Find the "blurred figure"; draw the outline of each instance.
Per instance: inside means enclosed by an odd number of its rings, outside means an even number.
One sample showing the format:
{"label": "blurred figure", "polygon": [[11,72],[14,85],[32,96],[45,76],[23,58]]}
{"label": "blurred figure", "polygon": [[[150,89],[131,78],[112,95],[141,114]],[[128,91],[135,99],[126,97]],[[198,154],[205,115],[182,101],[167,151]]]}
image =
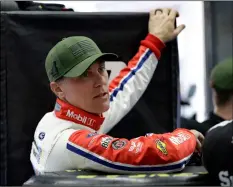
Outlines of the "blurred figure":
{"label": "blurred figure", "polygon": [[181,127],[184,128],[190,129],[194,129],[200,132],[205,136],[207,132],[210,128],[219,123],[226,120],[232,120],[233,118],[233,63],[232,58],[230,58],[216,65],[213,69],[211,73],[210,80],[210,86],[212,89],[213,102],[214,110],[210,112],[207,120],[201,123],[198,122],[194,120],[186,119],[182,117],[181,118]]}
{"label": "blurred figure", "polygon": [[197,120],[196,122],[196,114],[194,110],[193,110],[190,102],[191,98],[195,95],[196,89],[196,85],[191,84],[186,95],[183,89],[183,94],[181,89],[181,115],[180,122],[181,128],[194,129],[199,129],[200,124]]}
{"label": "blurred figure", "polygon": [[184,92],[184,88],[182,92],[182,88],[181,90],[181,116],[182,118],[191,119],[195,121],[196,121],[196,112],[193,108],[191,104],[191,101],[194,96],[196,92],[196,86],[195,84],[191,84],[189,87],[188,91]]}
{"label": "blurred figure", "polygon": [[202,132],[204,136],[208,130],[215,125],[223,121],[228,120],[232,120],[233,118],[233,63],[232,58],[230,58],[216,65],[213,69],[211,73],[210,80],[210,85],[212,89],[212,97],[214,109],[209,115],[209,118],[205,121],[201,123],[202,129],[200,129],[200,132]]}

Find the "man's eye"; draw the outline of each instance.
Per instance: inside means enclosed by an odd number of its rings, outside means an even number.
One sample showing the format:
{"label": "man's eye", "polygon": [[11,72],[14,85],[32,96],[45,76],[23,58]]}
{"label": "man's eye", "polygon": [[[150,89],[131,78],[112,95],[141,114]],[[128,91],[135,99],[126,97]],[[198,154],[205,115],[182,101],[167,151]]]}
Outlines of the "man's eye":
{"label": "man's eye", "polygon": [[99,68],[100,71],[104,71],[106,68],[105,67],[105,63],[102,63]]}
{"label": "man's eye", "polygon": [[100,67],[99,69],[100,71],[104,71],[105,69],[105,67]]}

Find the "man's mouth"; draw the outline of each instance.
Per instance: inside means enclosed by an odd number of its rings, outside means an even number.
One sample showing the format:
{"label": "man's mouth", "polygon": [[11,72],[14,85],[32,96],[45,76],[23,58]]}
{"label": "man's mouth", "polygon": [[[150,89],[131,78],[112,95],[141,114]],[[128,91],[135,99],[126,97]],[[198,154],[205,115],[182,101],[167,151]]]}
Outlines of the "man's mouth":
{"label": "man's mouth", "polygon": [[109,93],[105,92],[103,93],[101,93],[94,97],[95,98],[102,98],[107,97],[107,94]]}

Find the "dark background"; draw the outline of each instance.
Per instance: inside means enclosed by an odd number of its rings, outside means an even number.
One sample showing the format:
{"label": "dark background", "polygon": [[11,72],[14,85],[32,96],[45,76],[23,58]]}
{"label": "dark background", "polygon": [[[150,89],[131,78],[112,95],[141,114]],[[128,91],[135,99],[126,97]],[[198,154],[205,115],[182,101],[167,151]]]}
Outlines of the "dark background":
{"label": "dark background", "polygon": [[[63,38],[74,35],[83,35],[92,38],[104,52],[113,52],[120,56],[120,60],[127,63],[136,53],[140,44],[140,40],[144,39],[148,32],[148,22],[149,14],[127,13],[122,14],[110,13],[99,13],[91,14],[67,12],[58,12],[13,11],[9,12],[1,12],[1,183],[11,185],[20,185],[33,175],[32,167],[30,161],[30,152],[35,129],[39,121],[47,111],[52,111],[55,103],[55,98],[50,90],[47,76],[45,72],[44,61],[49,50],[59,41]],[[113,128],[109,134],[116,137],[132,138],[139,136],[143,136],[147,133],[160,133],[172,131],[177,126],[177,105],[179,69],[178,59],[177,42],[175,40],[166,44],[167,46],[162,53],[162,57],[159,61],[157,68],[149,85],[142,97],[131,111]]]}
{"label": "dark background", "polygon": [[214,1],[210,2],[206,1],[204,2],[205,20],[205,30],[206,62],[206,90],[207,94],[206,101],[207,110],[205,111],[209,112],[213,110],[211,90],[209,86],[209,78],[211,70],[217,63],[219,63],[225,59],[233,56],[233,1]]}

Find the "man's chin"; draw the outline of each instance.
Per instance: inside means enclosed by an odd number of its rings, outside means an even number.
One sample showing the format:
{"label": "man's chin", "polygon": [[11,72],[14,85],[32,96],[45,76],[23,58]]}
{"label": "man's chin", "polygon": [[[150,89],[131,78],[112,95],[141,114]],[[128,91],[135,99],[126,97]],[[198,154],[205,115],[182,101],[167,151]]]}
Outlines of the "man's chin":
{"label": "man's chin", "polygon": [[104,104],[102,107],[102,112],[101,113],[107,112],[109,110],[110,106],[109,104]]}
{"label": "man's chin", "polygon": [[96,103],[95,104],[92,108],[92,113],[101,114],[109,110],[110,106],[110,103],[108,102],[103,102],[99,103],[100,102]]}

